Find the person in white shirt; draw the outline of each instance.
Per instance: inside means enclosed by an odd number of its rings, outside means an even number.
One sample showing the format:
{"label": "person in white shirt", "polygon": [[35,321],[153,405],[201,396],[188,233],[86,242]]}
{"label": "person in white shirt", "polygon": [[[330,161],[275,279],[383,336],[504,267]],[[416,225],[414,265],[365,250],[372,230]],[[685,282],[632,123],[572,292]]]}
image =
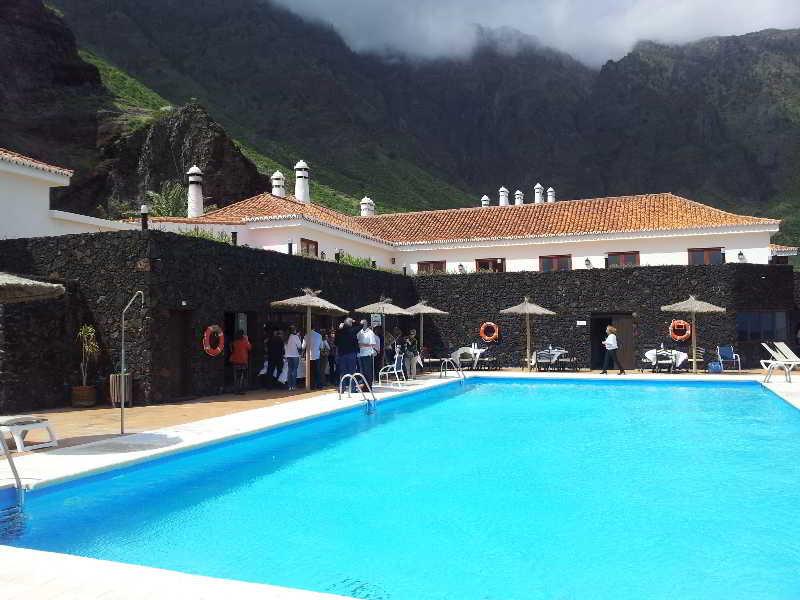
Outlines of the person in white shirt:
{"label": "person in white shirt", "polygon": [[289,335],[285,344],[285,349],[284,356],[287,361],[287,385],[289,390],[292,391],[296,389],[297,372],[299,364],[299,359],[302,348],[302,343],[298,334],[296,327],[293,325],[289,327]]}
{"label": "person in white shirt", "polygon": [[619,368],[619,375],[624,375],[625,371],[621,364],[617,355],[618,349],[618,342],[616,334],[617,331],[615,327],[609,325],[606,329],[607,338],[602,343],[606,350],[604,360],[602,374],[607,374],[607,371],[610,366],[615,365]]}
{"label": "person in white shirt", "polygon": [[309,372],[306,376],[313,376],[312,388],[316,389],[321,387],[320,358],[320,351],[323,340],[321,335],[316,329],[312,328],[311,332],[307,335],[303,341],[302,348],[304,351],[309,353],[309,359],[310,363]]}
{"label": "person in white shirt", "polygon": [[360,371],[371,384],[374,380],[374,360],[377,348],[379,344],[377,337],[370,327],[369,323],[366,319],[361,321],[362,328],[357,335],[359,350],[358,354],[359,366]]}

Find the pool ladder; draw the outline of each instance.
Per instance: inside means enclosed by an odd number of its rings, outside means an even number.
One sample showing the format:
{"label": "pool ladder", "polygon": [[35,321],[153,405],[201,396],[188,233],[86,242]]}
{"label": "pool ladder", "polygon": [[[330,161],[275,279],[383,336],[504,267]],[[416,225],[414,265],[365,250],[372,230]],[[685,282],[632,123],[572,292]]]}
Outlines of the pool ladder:
{"label": "pool ladder", "polygon": [[448,372],[448,367],[456,372],[460,379],[462,384],[463,384],[466,378],[462,368],[451,358],[445,358],[441,360],[439,377],[442,378],[446,377]]}
{"label": "pool ladder", "polygon": [[9,449],[4,436],[0,432],[0,449],[7,460],[13,476],[17,493],[18,507],[13,507],[10,509],[3,509],[0,512],[5,513],[10,510],[15,509],[20,510],[24,503],[24,488],[22,484],[20,476],[15,464],[14,459]]}
{"label": "pool ladder", "polygon": [[[363,374],[357,372],[353,374],[346,374],[341,377],[338,394],[341,401],[345,383],[347,382],[347,392],[348,398],[352,396],[351,389],[353,385],[357,386],[362,396],[362,400],[367,404],[367,414],[374,413],[377,400],[372,389]],[[370,395],[366,396],[368,391]],[[366,387],[366,392],[363,388]]]}

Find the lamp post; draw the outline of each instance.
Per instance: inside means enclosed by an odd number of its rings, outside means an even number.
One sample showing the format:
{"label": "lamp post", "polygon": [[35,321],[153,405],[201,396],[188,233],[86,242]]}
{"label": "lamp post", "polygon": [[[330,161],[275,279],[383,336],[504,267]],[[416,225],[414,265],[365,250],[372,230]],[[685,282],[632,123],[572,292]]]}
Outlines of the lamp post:
{"label": "lamp post", "polygon": [[126,366],[125,341],[125,315],[127,311],[135,301],[137,297],[141,297],[141,308],[144,309],[144,293],[139,289],[131,298],[123,310],[121,320],[121,383],[120,406],[120,435],[124,435],[125,431],[124,411],[127,393]]}
{"label": "lamp post", "polygon": [[141,230],[144,231],[149,229],[149,219],[148,221],[149,213],[149,206],[146,204],[142,204],[140,208],[141,226]]}

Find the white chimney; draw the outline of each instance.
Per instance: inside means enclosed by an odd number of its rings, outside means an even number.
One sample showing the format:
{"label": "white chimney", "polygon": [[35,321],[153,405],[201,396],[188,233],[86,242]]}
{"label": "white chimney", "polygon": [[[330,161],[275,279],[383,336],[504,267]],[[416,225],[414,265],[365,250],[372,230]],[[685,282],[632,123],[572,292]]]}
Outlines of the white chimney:
{"label": "white chimney", "polygon": [[543,203],[544,199],[543,198],[543,193],[544,189],[541,183],[537,183],[534,187],[534,203],[537,204]]}
{"label": "white chimney", "polygon": [[520,205],[524,204],[524,195],[522,191],[518,189],[515,193],[515,197],[514,201],[515,205]]}
{"label": "white chimney", "polygon": [[481,205],[482,207],[486,207],[490,205],[490,199],[487,195],[483,195],[481,199]]}
{"label": "white chimney", "polygon": [[509,190],[502,186],[499,190],[499,205],[504,206],[509,205]]}
{"label": "white chimney", "polygon": [[194,218],[202,216],[204,212],[202,185],[203,174],[198,166],[194,165],[187,171],[188,179],[187,212],[187,218]]}
{"label": "white chimney", "polygon": [[550,186],[547,190],[547,202],[549,203],[553,203],[556,201],[555,190],[551,187]]}
{"label": "white chimney", "polygon": [[286,197],[285,184],[285,177],[280,171],[276,171],[271,177],[272,187],[272,195],[277,197],[284,198]]}
{"label": "white chimney", "polygon": [[375,216],[375,202],[368,197],[364,197],[360,202],[360,215],[363,217],[370,217]]}
{"label": "white chimney", "polygon": [[295,198],[299,201],[306,204],[310,203],[309,174],[309,169],[307,163],[301,159],[295,166]]}

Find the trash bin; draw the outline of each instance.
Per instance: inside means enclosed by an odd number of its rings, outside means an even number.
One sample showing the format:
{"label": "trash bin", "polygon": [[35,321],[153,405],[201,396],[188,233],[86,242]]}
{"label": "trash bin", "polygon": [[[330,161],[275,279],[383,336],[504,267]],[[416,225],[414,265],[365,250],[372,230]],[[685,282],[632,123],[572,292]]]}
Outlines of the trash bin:
{"label": "trash bin", "polygon": [[133,381],[132,373],[123,374],[110,374],[110,398],[112,406],[119,408],[123,391],[123,379],[124,381],[125,407],[131,407],[133,403]]}

